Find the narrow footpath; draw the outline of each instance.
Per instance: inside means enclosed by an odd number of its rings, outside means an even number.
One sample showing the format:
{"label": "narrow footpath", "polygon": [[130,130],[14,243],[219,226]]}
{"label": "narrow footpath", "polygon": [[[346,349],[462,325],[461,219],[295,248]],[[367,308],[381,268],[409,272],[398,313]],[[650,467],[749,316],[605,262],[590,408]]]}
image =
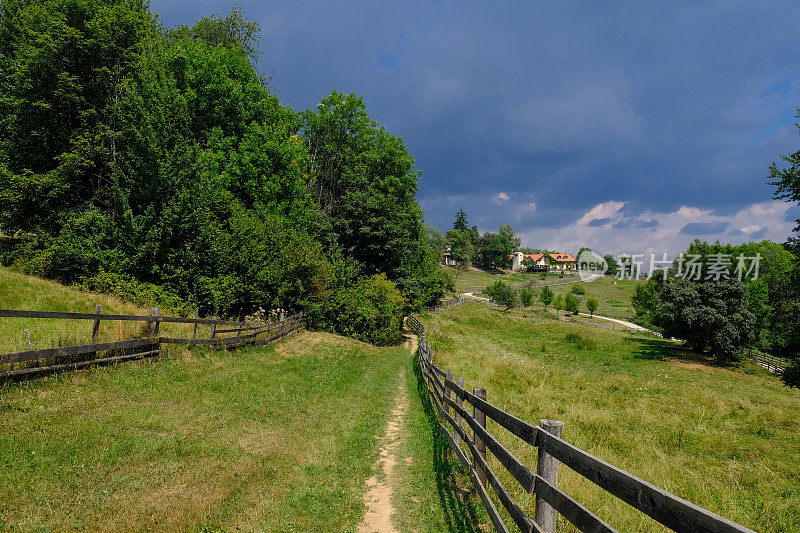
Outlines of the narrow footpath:
{"label": "narrow footpath", "polygon": [[[394,401],[394,407],[384,435],[381,437],[382,443],[380,454],[375,467],[376,473],[366,481],[367,491],[364,496],[364,502],[367,508],[362,522],[358,529],[359,533],[393,533],[397,531],[392,518],[395,511],[393,490],[394,470],[397,464],[397,451],[402,441],[403,430],[409,406],[409,401],[406,383],[405,369],[398,376],[399,385]],[[407,343],[410,347],[411,354],[417,353],[418,339],[416,335],[409,333]]]}

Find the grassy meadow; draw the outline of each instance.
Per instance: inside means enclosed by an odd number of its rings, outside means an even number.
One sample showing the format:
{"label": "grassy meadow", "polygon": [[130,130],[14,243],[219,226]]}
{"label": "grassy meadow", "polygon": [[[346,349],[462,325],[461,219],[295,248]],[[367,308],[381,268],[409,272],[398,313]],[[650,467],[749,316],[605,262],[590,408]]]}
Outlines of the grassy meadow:
{"label": "grassy meadow", "polygon": [[[101,304],[103,313],[141,315],[149,315],[151,311],[111,296],[79,291],[52,281],[26,275],[0,266],[0,308],[42,311],[94,313],[96,304]],[[29,350],[24,332],[27,328],[34,349],[49,348],[58,346],[91,343],[93,321],[84,320],[1,318],[0,323],[0,354]],[[121,337],[126,340],[142,336],[143,323],[128,321],[121,322],[102,321],[99,334],[99,342],[119,341]],[[161,334],[165,336],[185,337],[193,332],[191,325],[163,323],[161,327]],[[201,326],[198,335],[208,335],[208,326]]]}
{"label": "grassy meadow", "polygon": [[[680,346],[647,333],[616,331],[554,320],[538,310],[507,313],[483,304],[467,304],[423,317],[437,364],[465,378],[467,387],[486,387],[489,401],[532,423],[544,417],[565,422],[564,438],[596,456],[696,504],[760,532],[800,531],[800,391],[786,388],[772,375],[749,363],[721,368],[704,358],[683,350]],[[559,473],[559,486],[620,531],[658,531],[664,528],[563,466]],[[524,462],[535,469],[535,450],[490,421],[490,429]],[[533,511],[533,498],[523,493],[508,475],[505,481],[529,512]]]}
{"label": "grassy meadow", "polygon": [[410,407],[395,480],[396,521],[403,531],[473,531],[481,512],[475,498],[460,498],[455,488],[460,482],[441,440],[431,429],[429,416],[419,399],[408,346],[380,348],[324,333],[303,332],[275,345],[253,350],[176,352],[155,363],[141,362],[61,374],[24,383],[7,383],[0,388],[0,486],[4,487],[0,510],[0,530],[29,531],[89,529],[102,531],[177,530],[354,531],[364,514],[365,480],[372,475],[385,428],[400,383],[407,384]]}
{"label": "grassy meadow", "polygon": [[[628,279],[617,280],[616,278],[604,276],[593,281],[579,283],[585,290],[585,295],[576,295],[580,300],[580,312],[588,313],[584,302],[590,297],[596,298],[599,304],[595,314],[629,321],[635,315],[631,299],[635,291],[636,286],[644,281]],[[565,296],[574,288],[573,284],[551,286],[551,288],[556,295],[560,294]],[[543,308],[538,299],[540,289],[534,289],[536,300],[535,308]]]}

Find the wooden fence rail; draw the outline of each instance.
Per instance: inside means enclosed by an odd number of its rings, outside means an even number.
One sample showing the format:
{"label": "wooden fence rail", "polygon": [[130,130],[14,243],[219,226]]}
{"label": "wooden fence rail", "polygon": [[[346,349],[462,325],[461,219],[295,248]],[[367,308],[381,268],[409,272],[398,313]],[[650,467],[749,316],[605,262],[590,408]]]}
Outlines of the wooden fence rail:
{"label": "wooden fence rail", "polygon": [[757,364],[765,368],[774,374],[778,375],[782,375],[787,367],[789,366],[789,361],[785,359],[769,354],[758,352],[750,353],[746,356]]}
{"label": "wooden fence rail", "polygon": [[[592,512],[557,487],[557,467],[563,464],[608,492],[667,527],[675,531],[708,533],[753,532],[747,528],[697,506],[599,459],[561,439],[562,422],[541,420],[539,425],[532,425],[489,403],[484,389],[467,390],[463,385],[463,378],[454,379],[452,374],[437,366],[433,361],[424,326],[414,315],[407,319],[408,326],[419,336],[418,359],[431,401],[440,418],[439,424],[460,462],[467,470],[475,488],[496,530],[504,532],[509,530],[487,490],[489,486],[520,532],[555,533],[557,512],[581,532],[615,532],[613,528]],[[531,470],[486,429],[486,417],[529,445],[538,448],[538,461],[536,471]],[[524,491],[535,496],[534,519],[516,503],[486,460],[487,449]],[[465,403],[472,405],[472,413],[466,408]]]}
{"label": "wooden fence rail", "polygon": [[[254,346],[269,344],[285,337],[305,327],[306,318],[303,314],[287,317],[275,323],[257,324],[210,318],[185,318],[161,316],[159,308],[154,308],[149,316],[102,314],[99,304],[95,313],[71,313],[0,309],[0,318],[59,319],[92,321],[92,344],[41,349],[5,354],[0,354],[0,379],[26,376],[59,370],[81,368],[95,364],[106,364],[160,355],[161,344],[199,345],[235,348],[247,345]],[[149,335],[145,338],[102,343],[97,342],[101,321],[136,321],[146,323]],[[161,323],[194,324],[193,338],[173,338],[159,335]],[[209,338],[198,338],[198,325],[209,325]],[[38,365],[22,368],[2,369],[14,364],[25,363],[36,360]],[[98,352],[107,352],[105,356],[97,357]],[[225,338],[219,334],[236,333]],[[225,329],[217,329],[218,326],[232,326]],[[74,361],[75,356],[80,360]]]}

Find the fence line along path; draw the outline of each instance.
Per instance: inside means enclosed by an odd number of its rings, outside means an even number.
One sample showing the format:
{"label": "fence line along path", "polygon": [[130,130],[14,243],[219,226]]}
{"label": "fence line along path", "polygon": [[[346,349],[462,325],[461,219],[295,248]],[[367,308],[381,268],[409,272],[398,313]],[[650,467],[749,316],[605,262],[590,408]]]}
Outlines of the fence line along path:
{"label": "fence line along path", "polygon": [[[433,363],[431,346],[427,343],[425,327],[414,315],[408,318],[409,327],[419,336],[418,360],[431,402],[438,414],[440,427],[459,461],[467,471],[496,531],[505,532],[509,529],[489,493],[490,488],[517,528],[524,532],[555,533],[557,513],[583,532],[612,532],[616,530],[558,487],[557,477],[558,466],[563,464],[616,497],[674,531],[698,533],[755,533],[749,529],[695,505],[597,458],[562,439],[563,422],[542,419],[535,426],[489,403],[486,389],[476,388],[469,392],[463,385],[465,381]],[[486,430],[487,417],[518,438],[539,450],[536,469],[529,468],[504,446],[498,438]],[[535,495],[534,513],[524,509],[512,498],[507,489],[487,462],[487,449],[525,492]]]}
{"label": "fence line along path", "polygon": [[[108,314],[103,314],[101,306],[97,304],[95,313],[72,313],[0,309],[0,318],[58,319],[91,321],[92,343],[88,344],[41,349],[5,354],[0,354],[0,379],[29,376],[58,370],[77,369],[92,365],[116,363],[130,360],[160,356],[161,344],[200,345],[232,348],[263,345],[279,340],[303,328],[307,318],[302,314],[281,318],[278,322],[263,324],[224,320],[217,317],[199,318],[195,312],[195,318],[185,318],[161,316],[159,308],[153,308],[149,316]],[[97,343],[101,321],[135,321],[147,324],[147,334],[144,338]],[[191,339],[159,336],[161,323],[190,324],[194,326]],[[198,333],[198,326],[208,326],[208,338],[202,338]],[[16,368],[32,361],[36,361],[35,365]]]}

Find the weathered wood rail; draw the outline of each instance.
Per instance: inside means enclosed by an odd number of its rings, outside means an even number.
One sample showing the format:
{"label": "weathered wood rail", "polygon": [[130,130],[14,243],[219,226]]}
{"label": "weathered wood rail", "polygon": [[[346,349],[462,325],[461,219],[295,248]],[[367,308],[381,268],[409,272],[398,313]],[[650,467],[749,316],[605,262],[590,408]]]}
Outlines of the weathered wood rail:
{"label": "weathered wood rail", "polygon": [[[532,425],[489,403],[484,389],[465,390],[463,378],[454,379],[453,374],[437,366],[433,361],[424,326],[415,316],[409,316],[407,324],[419,337],[418,359],[431,401],[440,418],[439,425],[461,464],[467,469],[476,491],[483,503],[496,531],[504,532],[509,530],[487,489],[491,487],[496,497],[519,530],[525,532],[555,533],[556,512],[582,532],[612,532],[617,531],[588,509],[557,487],[557,466],[563,464],[616,497],[674,531],[700,533],[754,533],[747,528],[697,506],[599,459],[561,439],[562,422],[541,419],[539,425]],[[538,449],[537,467],[534,471],[524,464],[485,428],[487,417],[519,439]],[[506,488],[487,462],[486,449],[492,454],[525,492],[536,496],[533,518],[514,501]],[[465,402],[472,406],[472,414],[465,406]]]}
{"label": "weathered wood rail", "polygon": [[[72,313],[0,309],[0,318],[56,319],[92,321],[92,343],[88,344],[31,350],[0,355],[0,379],[30,376],[60,370],[77,369],[93,365],[108,364],[136,359],[160,356],[162,344],[199,345],[231,348],[269,344],[296,332],[305,326],[306,318],[303,314],[287,317],[275,323],[257,324],[211,318],[186,318],[161,316],[159,308],[154,308],[149,316],[103,314],[98,304],[95,313]],[[101,321],[133,321],[147,323],[148,335],[144,338],[97,343]],[[184,338],[159,336],[161,323],[193,324],[192,338]],[[208,338],[198,338],[198,329],[200,325],[209,327]],[[36,364],[22,368],[9,368],[32,362]],[[218,329],[219,325],[228,329]]]}
{"label": "weathered wood rail", "polygon": [[426,311],[432,312],[453,307],[458,305],[464,302],[464,298],[459,295],[457,295],[449,300],[445,301],[440,304],[436,306],[426,307]]}
{"label": "weathered wood rail", "polygon": [[782,375],[787,367],[789,366],[789,361],[785,359],[769,354],[756,352],[754,353],[749,353],[747,357],[759,365],[765,368],[774,374],[778,375]]}

